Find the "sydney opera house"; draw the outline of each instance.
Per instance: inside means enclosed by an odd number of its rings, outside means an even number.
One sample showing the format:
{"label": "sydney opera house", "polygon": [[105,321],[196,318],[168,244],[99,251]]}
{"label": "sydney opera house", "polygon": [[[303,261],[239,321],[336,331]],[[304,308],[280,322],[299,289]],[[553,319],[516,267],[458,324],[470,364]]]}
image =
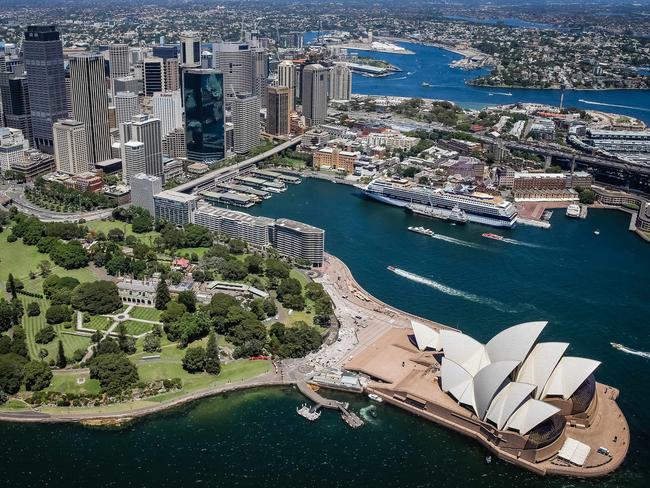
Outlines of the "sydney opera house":
{"label": "sydney opera house", "polygon": [[350,359],[345,368],[368,375],[367,392],[379,395],[386,401],[478,440],[499,458],[541,474],[549,473],[585,477],[601,476],[614,470],[623,462],[629,446],[629,432],[626,420],[616,402],[618,390],[595,381],[594,374],[600,363],[594,360],[565,355],[569,344],[558,342],[539,342],[539,338],[547,322],[532,322],[520,324],[503,330],[484,345],[459,331],[413,321],[411,329],[393,328]]}

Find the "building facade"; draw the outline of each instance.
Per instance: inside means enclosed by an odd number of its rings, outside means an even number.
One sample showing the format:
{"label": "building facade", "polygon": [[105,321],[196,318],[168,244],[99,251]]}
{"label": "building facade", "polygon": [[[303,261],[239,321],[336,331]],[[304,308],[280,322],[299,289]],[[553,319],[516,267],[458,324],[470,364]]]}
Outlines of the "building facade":
{"label": "building facade", "polygon": [[287,86],[269,86],[268,90],[267,115],[266,122],[266,133],[274,135],[287,135],[290,131],[290,111],[291,89]]}
{"label": "building facade", "polygon": [[55,123],[53,127],[55,159],[57,170],[71,175],[87,172],[94,168],[89,159],[87,141],[88,141],[85,127],[83,123],[79,121],[66,119]]}
{"label": "building facade", "polygon": [[261,108],[259,96],[254,95],[252,96],[239,96],[232,100],[232,117],[234,129],[234,152],[240,154],[246,153],[258,145],[260,140],[260,112]]}
{"label": "building facade", "polygon": [[163,92],[156,92],[153,96],[153,116],[161,120],[161,132],[163,137],[175,130],[182,127],[183,123],[183,117],[180,91],[167,91]]}
{"label": "building facade", "polygon": [[130,92],[117,92],[114,97],[115,115],[115,121],[116,127],[123,123],[129,122],[132,118],[134,116],[140,113],[139,99],[136,93]]}
{"label": "building facade", "polygon": [[172,223],[178,226],[183,226],[194,222],[194,216],[197,206],[198,197],[194,195],[189,195],[182,193],[169,190],[161,192],[154,196],[154,202],[155,218]]}
{"label": "building facade", "polygon": [[144,173],[139,173],[130,178],[131,194],[131,201],[132,205],[146,209],[153,216],[155,215],[154,196],[162,191],[162,179],[156,176],[148,175]]}
{"label": "building facade", "polygon": [[307,261],[313,266],[321,266],[324,259],[324,230],[299,222],[287,219],[278,219],[275,223],[275,240],[274,247],[282,254],[292,258]]}
{"label": "building facade", "polygon": [[63,48],[59,33],[53,25],[47,26],[28,26],[23,44],[24,60],[30,96],[30,105],[34,142],[35,146],[40,150],[53,153],[53,125],[57,120],[68,118],[64,65]]}
{"label": "building facade", "polygon": [[290,112],[295,110],[296,84],[296,69],[293,62],[289,60],[284,60],[278,64],[278,85],[288,87],[289,91],[289,110]]}
{"label": "building facade", "polygon": [[352,73],[345,63],[336,63],[333,68],[331,68],[329,75],[329,99],[336,100],[347,101],[351,99],[352,87]]}
{"label": "building facade", "polygon": [[185,127],[186,149],[187,158],[192,161],[209,163],[221,160],[225,157],[224,132],[224,75],[214,69],[190,69],[184,71],[183,80],[185,115]]}
{"label": "building facade", "polygon": [[302,102],[303,114],[309,126],[316,126],[322,124],[325,120],[327,113],[328,74],[328,70],[319,64],[312,64],[304,67],[302,78]]}
{"label": "building facade", "polygon": [[18,129],[4,127],[6,128],[0,128],[0,173],[4,173],[11,170],[14,165],[18,165],[22,159],[24,150],[27,149],[27,142],[24,138],[22,132]]}
{"label": "building facade", "polygon": [[130,141],[135,141],[144,144],[144,168],[137,171],[131,170],[126,171],[131,175],[141,172],[154,176],[163,177],[161,123],[159,119],[144,114],[140,114],[133,117],[130,122],[124,123],[120,125],[120,142],[124,144]]}
{"label": "building facade", "polygon": [[130,67],[129,46],[125,44],[111,44],[108,49],[109,55],[109,62],[110,76],[111,80],[128,76],[130,75]]}
{"label": "building facade", "polygon": [[93,165],[97,163],[111,158],[111,145],[109,129],[108,104],[108,95],[106,90],[104,68],[104,59],[101,55],[90,54],[70,56],[70,68],[72,111],[76,120],[82,122],[85,126],[88,143],[89,160]]}

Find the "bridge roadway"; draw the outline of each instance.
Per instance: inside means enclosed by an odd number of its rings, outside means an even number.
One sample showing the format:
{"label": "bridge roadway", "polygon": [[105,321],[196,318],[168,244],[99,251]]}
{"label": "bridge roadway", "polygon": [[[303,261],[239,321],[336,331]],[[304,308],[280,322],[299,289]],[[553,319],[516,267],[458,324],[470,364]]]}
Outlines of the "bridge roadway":
{"label": "bridge roadway", "polygon": [[299,136],[283,143],[265,152],[238,163],[220,168],[209,172],[195,179],[182,184],[172,190],[178,192],[190,193],[194,192],[197,188],[214,181],[220,176],[230,172],[241,172],[268,158],[300,143],[301,137]]}

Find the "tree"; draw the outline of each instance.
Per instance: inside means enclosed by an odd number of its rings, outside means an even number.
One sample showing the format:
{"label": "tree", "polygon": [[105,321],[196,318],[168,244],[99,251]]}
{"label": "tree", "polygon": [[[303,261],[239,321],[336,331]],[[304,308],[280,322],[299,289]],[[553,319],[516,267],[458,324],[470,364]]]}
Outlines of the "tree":
{"label": "tree", "polygon": [[8,394],[14,394],[19,391],[23,376],[23,366],[27,363],[27,359],[25,357],[11,353],[9,354],[0,355],[0,392],[4,392]]}
{"label": "tree", "polygon": [[228,261],[225,261],[220,268],[220,271],[224,278],[228,280],[241,280],[245,278],[248,273],[246,268],[244,264],[237,260],[232,260]]}
{"label": "tree", "polygon": [[46,321],[49,324],[58,324],[71,321],[72,317],[72,310],[66,305],[53,305],[48,308],[45,315]]}
{"label": "tree", "polygon": [[260,298],[256,298],[250,302],[249,307],[250,311],[256,315],[259,320],[263,320],[267,318],[267,315],[264,308],[264,300]]}
{"label": "tree", "polygon": [[281,279],[288,278],[290,273],[290,268],[286,264],[279,260],[274,258],[268,258],[265,262],[265,273],[267,277],[272,278]]}
{"label": "tree", "polygon": [[212,245],[213,240],[211,231],[205,227],[194,224],[189,224],[184,227],[185,235],[185,243],[187,247],[208,247]]}
{"label": "tree", "polygon": [[286,328],[283,335],[278,338],[280,346],[277,353],[280,357],[289,358],[296,358],[305,356],[310,352],[317,349],[322,343],[322,337],[318,331],[304,322],[299,321],[292,327]]}
{"label": "tree", "polygon": [[64,348],[61,340],[58,341],[58,346],[56,364],[61,369],[66,367],[67,365],[67,357],[66,359]]}
{"label": "tree", "polygon": [[182,360],[182,365],[183,369],[190,373],[195,373],[203,371],[205,367],[206,357],[206,350],[202,347],[198,346],[188,348]]}
{"label": "tree", "polygon": [[146,335],[143,341],[143,350],[150,353],[157,352],[161,352],[161,343],[160,336],[155,335],[153,333]]}
{"label": "tree", "polygon": [[248,272],[254,274],[258,274],[262,272],[264,267],[264,261],[262,257],[256,254],[253,254],[246,256],[244,262]]}
{"label": "tree", "polygon": [[133,218],[132,223],[132,228],[133,232],[138,233],[145,233],[151,231],[153,228],[153,220],[150,215],[139,215]]}
{"label": "tree", "polygon": [[85,349],[81,348],[74,350],[73,356],[73,360],[75,363],[79,363],[85,357],[86,351]]}
{"label": "tree", "polygon": [[85,311],[96,315],[112,313],[120,308],[122,304],[116,284],[110,281],[94,281],[96,282],[86,283],[75,288],[72,293],[71,300],[72,306],[78,310]]}
{"label": "tree", "polygon": [[292,278],[284,278],[280,283],[277,289],[277,295],[279,300],[283,302],[283,297],[287,295],[301,295],[302,291],[302,287],[300,282],[296,279]]}
{"label": "tree", "polygon": [[121,351],[127,354],[132,354],[136,352],[135,339],[127,335],[126,323],[120,322],[117,328],[118,334],[118,341],[119,347]]}
{"label": "tree", "polygon": [[47,260],[41,260],[38,266],[40,274],[44,277],[48,277],[51,273],[51,267],[52,267],[51,263]]}
{"label": "tree", "polygon": [[305,306],[305,301],[302,295],[297,295],[289,294],[283,296],[281,301],[285,307],[290,309],[299,311],[304,310]]}
{"label": "tree", "polygon": [[165,330],[170,341],[178,341],[181,347],[184,347],[193,341],[206,335],[211,325],[210,317],[204,312],[199,311],[193,314],[186,313],[178,320],[170,324],[166,324]]}
{"label": "tree", "polygon": [[247,245],[245,241],[238,239],[230,239],[228,243],[229,251],[234,254],[243,254],[247,249]]}
{"label": "tree", "polygon": [[9,273],[7,281],[6,288],[7,292],[10,293],[12,299],[17,299],[17,289],[15,280],[12,273]]}
{"label": "tree", "polygon": [[49,253],[50,257],[54,263],[66,269],[76,269],[86,267],[89,261],[89,257],[87,253],[78,241],[71,241],[68,243],[58,242]]}
{"label": "tree", "polygon": [[161,314],[160,319],[165,325],[170,324],[177,321],[187,310],[185,306],[175,301],[170,301],[167,305],[165,310]]}
{"label": "tree", "polygon": [[214,375],[218,375],[221,370],[221,366],[216,334],[213,329],[211,330],[208,337],[208,342],[206,347],[205,364],[204,368],[207,373]]}
{"label": "tree", "polygon": [[44,362],[38,361],[30,361],[23,366],[23,380],[28,391],[40,391],[49,386],[53,375],[51,370]]}
{"label": "tree", "polygon": [[35,342],[39,344],[47,344],[53,340],[57,336],[54,329],[51,324],[46,326],[39,330],[35,335]]}
{"label": "tree", "polygon": [[271,317],[276,315],[277,313],[277,307],[274,300],[270,297],[269,297],[264,300],[263,307],[265,313],[267,317]]}
{"label": "tree", "polygon": [[6,331],[13,326],[14,322],[15,311],[13,305],[9,302],[7,302],[4,298],[0,298],[0,332]]}
{"label": "tree", "polygon": [[115,242],[123,242],[124,240],[125,235],[123,231],[121,229],[117,228],[112,228],[114,229],[110,229],[107,233],[107,236],[108,240]]}
{"label": "tree", "polygon": [[39,353],[39,358],[42,360],[46,358],[49,354],[49,351],[45,348],[40,348]]}
{"label": "tree", "polygon": [[13,336],[11,348],[11,352],[26,358],[30,357],[29,356],[26,340],[26,335],[23,327],[18,325],[14,325],[13,330]]}
{"label": "tree", "polygon": [[11,346],[12,342],[11,338],[7,335],[2,334],[4,335],[0,335],[0,355],[5,354],[11,352]]}
{"label": "tree", "polygon": [[97,344],[96,351],[96,355],[111,354],[117,354],[121,353],[119,344],[116,340],[111,337],[106,337]]}
{"label": "tree", "polygon": [[102,390],[109,395],[116,395],[134,385],[139,379],[136,366],[131,362],[122,353],[112,353],[99,355],[91,359],[89,366],[91,378],[99,380]]}
{"label": "tree", "polygon": [[34,317],[40,315],[41,312],[39,303],[34,301],[35,302],[30,302],[27,307],[27,315],[30,317]]}
{"label": "tree", "polygon": [[168,286],[165,280],[161,279],[157,286],[155,300],[155,308],[159,310],[164,310],[171,299]]}
{"label": "tree", "polygon": [[579,199],[580,203],[585,204],[593,204],[596,198],[596,195],[594,191],[590,189],[585,189],[579,192]]}
{"label": "tree", "polygon": [[185,306],[188,312],[193,313],[196,311],[196,295],[194,291],[190,290],[186,290],[179,293],[177,299],[177,301]]}

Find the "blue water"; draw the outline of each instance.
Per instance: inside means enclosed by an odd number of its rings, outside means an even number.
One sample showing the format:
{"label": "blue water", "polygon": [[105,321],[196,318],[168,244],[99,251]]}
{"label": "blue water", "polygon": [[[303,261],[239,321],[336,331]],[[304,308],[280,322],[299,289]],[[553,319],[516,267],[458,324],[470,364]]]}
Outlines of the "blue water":
{"label": "blue water", "polygon": [[[357,74],[353,75],[353,92],[361,94],[420,97],[425,98],[449,100],[468,108],[478,108],[483,106],[524,102],[542,103],[559,106],[561,90],[542,90],[536,89],[472,87],[464,84],[469,80],[487,72],[487,70],[467,71],[450,68],[448,64],[462,56],[434,47],[411,43],[399,43],[403,46],[415,52],[415,55],[403,55],[360,51],[362,55],[384,60],[399,67],[403,71],[383,78],[364,77]],[[638,118],[650,124],[650,90],[565,90],[564,106],[615,112]],[[421,87],[422,82],[430,83],[433,87]],[[498,94],[512,92],[512,97]]]}

